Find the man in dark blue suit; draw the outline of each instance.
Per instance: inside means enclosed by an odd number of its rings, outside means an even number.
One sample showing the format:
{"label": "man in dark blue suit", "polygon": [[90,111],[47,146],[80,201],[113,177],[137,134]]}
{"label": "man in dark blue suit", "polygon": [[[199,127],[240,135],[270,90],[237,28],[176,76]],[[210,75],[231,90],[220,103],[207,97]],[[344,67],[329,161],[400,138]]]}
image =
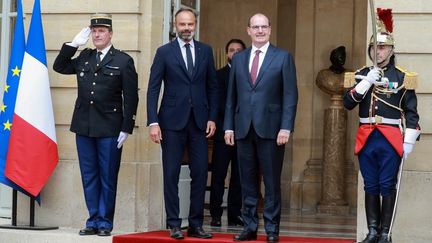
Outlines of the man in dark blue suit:
{"label": "man in dark blue suit", "polygon": [[[116,197],[117,181],[120,165],[122,146],[129,134],[132,134],[134,126],[138,101],[138,79],[133,60],[129,55],[113,47],[111,41],[113,33],[111,15],[102,13],[92,15],[89,27],[84,28],[70,43],[65,43],[54,62],[53,69],[57,72],[64,74],[77,74],[78,96],[76,100],[70,130],[76,134],[76,143],[83,186],[86,203],[89,213],[85,228],[79,231],[79,235],[90,235],[109,236],[113,226]],[[75,58],[73,58],[79,47],[87,42],[91,34],[95,49],[86,48]]]}
{"label": "man in dark blue suit", "polygon": [[[204,202],[208,167],[208,155],[207,138],[212,137],[216,129],[215,123],[217,112],[218,90],[212,50],[210,46],[193,39],[196,26],[196,14],[190,9],[181,8],[175,15],[175,24],[178,36],[175,40],[158,48],[151,69],[147,94],[147,108],[148,124],[150,128],[150,137],[153,142],[161,144],[164,181],[164,194],[167,226],[170,230],[170,236],[175,239],[184,239],[181,229],[181,221],[179,214],[178,184],[183,154],[186,147],[188,148],[190,174],[192,179],[191,186],[188,237],[211,238],[211,234],[204,231],[202,227],[203,221]],[[158,113],[158,102],[162,81],[165,84],[160,108]]]}
{"label": "man in dark blue suit", "polygon": [[297,100],[296,72],[293,57],[287,52],[275,47],[269,43],[271,28],[269,19],[264,14],[255,14],[249,20],[247,31],[252,41],[252,47],[235,55],[233,59],[228,89],[224,126],[226,143],[230,145],[237,143],[238,161],[240,169],[240,176],[242,187],[244,228],[242,233],[233,238],[237,241],[255,240],[257,237],[258,223],[257,206],[259,198],[258,174],[262,172],[265,189],[263,217],[268,242],[277,242],[279,238],[279,229],[281,209],[281,193],[280,182],[285,146],[289,139],[290,135],[293,131],[296,112]]}
{"label": "man in dark blue suit", "polygon": [[239,39],[231,39],[226,45],[225,49],[228,63],[222,68],[217,71],[219,93],[218,114],[216,122],[217,129],[213,140],[212,166],[210,197],[210,212],[212,219],[210,226],[221,227],[221,217],[223,213],[222,205],[225,186],[225,179],[227,175],[228,168],[231,161],[231,171],[228,194],[227,211],[228,225],[231,226],[243,225],[243,221],[241,217],[241,209],[242,205],[241,190],[237,157],[237,150],[236,146],[229,146],[225,144],[223,126],[226,100],[228,83],[231,66],[231,62],[233,55],[245,49],[246,47],[243,41]]}

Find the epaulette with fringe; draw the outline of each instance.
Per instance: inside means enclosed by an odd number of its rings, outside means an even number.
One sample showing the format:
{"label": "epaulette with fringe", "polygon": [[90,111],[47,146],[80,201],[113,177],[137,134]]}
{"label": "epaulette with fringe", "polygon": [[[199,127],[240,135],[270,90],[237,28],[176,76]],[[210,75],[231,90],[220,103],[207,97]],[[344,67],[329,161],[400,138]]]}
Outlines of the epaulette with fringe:
{"label": "epaulette with fringe", "polygon": [[353,87],[356,83],[355,76],[355,74],[361,71],[366,68],[368,67],[366,66],[363,67],[359,69],[354,72],[345,72],[344,75],[344,88],[349,88]]}
{"label": "epaulette with fringe", "polygon": [[395,68],[405,74],[404,79],[403,86],[404,84],[405,89],[410,90],[414,90],[417,88],[418,84],[418,74],[414,72],[410,72],[398,66]]}

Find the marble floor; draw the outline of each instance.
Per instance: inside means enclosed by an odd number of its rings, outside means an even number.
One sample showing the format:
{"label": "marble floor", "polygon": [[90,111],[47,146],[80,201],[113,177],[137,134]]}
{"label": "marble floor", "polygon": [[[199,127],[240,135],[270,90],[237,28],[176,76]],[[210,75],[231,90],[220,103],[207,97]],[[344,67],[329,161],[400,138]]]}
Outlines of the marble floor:
{"label": "marble floor", "polygon": [[[297,213],[283,213],[281,218],[280,235],[304,237],[332,238],[349,239],[356,239],[356,216],[354,215],[341,216],[325,215],[320,215],[309,213]],[[228,227],[225,214],[222,218],[222,227],[211,227],[210,224],[211,218],[209,212],[206,212],[204,225],[207,230],[215,232],[223,232],[236,233],[241,231],[242,227]],[[260,224],[259,233],[265,234],[263,227],[263,220],[260,218]]]}

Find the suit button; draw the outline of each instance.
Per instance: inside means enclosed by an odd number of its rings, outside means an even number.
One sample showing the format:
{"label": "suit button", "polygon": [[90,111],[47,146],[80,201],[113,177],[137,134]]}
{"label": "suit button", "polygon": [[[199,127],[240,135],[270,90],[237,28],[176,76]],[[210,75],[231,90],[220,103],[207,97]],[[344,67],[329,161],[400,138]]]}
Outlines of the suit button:
{"label": "suit button", "polygon": [[97,76],[97,73],[95,73],[94,76]]}
{"label": "suit button", "polygon": [[113,73],[110,73],[111,76],[113,76]]}
{"label": "suit button", "polygon": [[93,81],[93,85],[96,85],[95,81],[94,83]]}
{"label": "suit button", "polygon": [[378,106],[375,106],[375,110],[378,110]]}
{"label": "suit button", "polygon": [[91,94],[94,94],[94,91],[91,91]]}
{"label": "suit button", "polygon": [[90,104],[93,104],[95,102],[91,101],[90,100]]}
{"label": "suit button", "polygon": [[116,112],[118,110],[114,108],[113,111]]}

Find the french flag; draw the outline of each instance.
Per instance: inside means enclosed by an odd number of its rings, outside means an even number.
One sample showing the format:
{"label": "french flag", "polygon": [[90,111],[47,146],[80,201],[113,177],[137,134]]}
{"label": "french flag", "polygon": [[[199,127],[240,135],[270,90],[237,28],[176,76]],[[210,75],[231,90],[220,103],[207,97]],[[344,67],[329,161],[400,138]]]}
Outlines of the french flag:
{"label": "french flag", "polygon": [[43,32],[40,4],[40,0],[35,0],[23,62],[20,81],[18,89],[12,128],[10,137],[9,148],[6,163],[5,176],[12,181],[34,196],[38,195],[48,180],[55,168],[58,162],[58,153],[50,89]]}

